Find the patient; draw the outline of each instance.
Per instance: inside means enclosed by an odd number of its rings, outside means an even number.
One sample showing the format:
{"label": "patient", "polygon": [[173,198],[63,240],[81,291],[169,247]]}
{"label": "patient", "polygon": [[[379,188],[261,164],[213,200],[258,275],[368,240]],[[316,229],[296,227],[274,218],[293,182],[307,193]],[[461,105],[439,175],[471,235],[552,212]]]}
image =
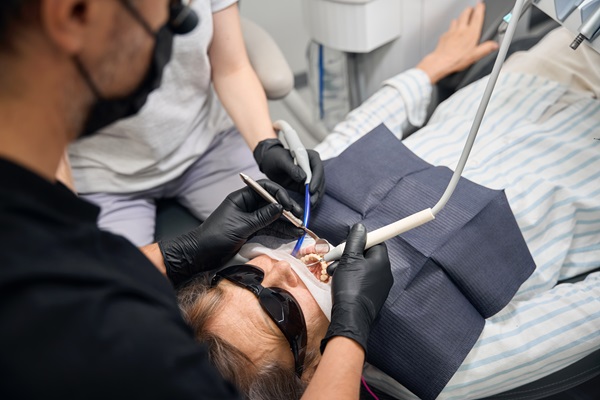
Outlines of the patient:
{"label": "patient", "polygon": [[[585,46],[574,52],[568,48],[573,35],[557,29],[527,53],[516,53],[508,62],[499,82],[463,176],[489,188],[504,190],[518,225],[536,265],[536,270],[502,311],[488,319],[481,335],[461,366],[440,394],[439,398],[481,398],[517,387],[557,371],[600,348],[600,273],[590,274],[584,281],[573,284],[556,284],[561,280],[594,270],[600,265],[600,142],[596,140],[600,123],[600,56]],[[293,355],[281,329],[262,311],[253,294],[228,279],[217,279],[212,289],[197,282],[181,292],[181,306],[200,339],[212,344],[213,360],[222,372],[242,388],[250,398],[298,398],[303,384],[309,380],[319,357],[319,341],[327,328],[326,307],[315,301],[315,292],[300,277],[298,262],[274,254],[254,258],[250,262],[264,271],[263,285],[284,288],[295,298],[303,312],[308,340],[302,380],[295,378]],[[423,125],[434,82],[448,72],[433,71],[430,66],[446,71],[437,56],[453,36],[447,33],[438,48],[416,68],[391,79],[371,98],[350,114],[318,148],[324,158],[334,157],[383,122],[398,138],[402,138],[406,127]],[[410,150],[431,164],[455,167],[486,82],[484,78],[456,93],[440,106],[425,127],[404,141]],[[399,398],[415,398],[406,388],[368,367],[365,374],[379,388]],[[467,15],[467,21],[477,21],[477,13]],[[464,13],[453,28],[465,21]]]}
{"label": "patient", "polygon": [[295,373],[294,358],[289,345],[281,331],[271,318],[262,310],[253,293],[226,279],[222,279],[211,289],[202,276],[179,293],[180,306],[197,335],[198,340],[208,343],[211,350],[211,359],[225,376],[237,385],[248,398],[257,399],[292,399],[301,397],[304,387],[310,380],[320,360],[319,348],[321,339],[325,336],[329,321],[309,290],[287,261],[278,261],[266,255],[260,255],[247,263],[260,268],[264,273],[264,279],[261,284],[265,287],[276,287],[288,291],[300,305],[305,323],[302,328],[307,338],[306,353],[304,357],[302,379],[298,379]]}

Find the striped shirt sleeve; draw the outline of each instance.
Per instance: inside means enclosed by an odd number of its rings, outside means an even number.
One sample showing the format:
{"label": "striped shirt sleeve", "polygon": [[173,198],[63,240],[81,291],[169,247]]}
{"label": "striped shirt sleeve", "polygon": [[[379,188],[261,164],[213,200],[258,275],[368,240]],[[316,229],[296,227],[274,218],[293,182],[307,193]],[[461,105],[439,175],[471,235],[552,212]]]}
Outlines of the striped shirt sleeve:
{"label": "striped shirt sleeve", "polygon": [[412,126],[420,127],[424,124],[432,92],[432,85],[427,75],[419,69],[412,69],[384,82],[383,87],[356,109],[350,112],[346,118],[334,128],[333,132],[328,135],[326,139],[315,148],[320,154],[323,160],[337,156],[358,139],[382,123],[400,139],[407,127]]}

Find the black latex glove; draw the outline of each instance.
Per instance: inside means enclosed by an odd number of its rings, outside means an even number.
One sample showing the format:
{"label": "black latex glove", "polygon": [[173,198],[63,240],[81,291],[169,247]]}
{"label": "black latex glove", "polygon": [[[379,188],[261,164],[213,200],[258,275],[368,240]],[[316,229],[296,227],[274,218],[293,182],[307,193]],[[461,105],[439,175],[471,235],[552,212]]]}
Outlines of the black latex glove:
{"label": "black latex glove", "polygon": [[239,190],[230,194],[216,210],[197,228],[174,239],[160,241],[158,244],[163,256],[168,276],[174,285],[178,285],[198,273],[221,267],[232,258],[249,238],[264,228],[269,227],[270,233],[274,232],[292,237],[298,237],[303,232],[286,220],[277,221],[284,209],[292,211],[296,215],[302,215],[302,208],[293,200],[289,196],[286,190],[273,182],[266,180],[261,180],[257,182],[276,198],[280,204],[270,204],[252,189],[248,187]]}
{"label": "black latex glove", "polygon": [[325,349],[328,340],[335,336],[344,336],[357,342],[366,350],[367,342],[371,327],[386,299],[393,284],[393,278],[386,246],[382,244],[375,246],[364,252],[367,231],[362,224],[356,224],[352,228],[348,236],[344,252],[332,278],[332,292],[333,304],[331,321],[326,335],[321,344],[321,352]]}
{"label": "black latex glove", "polygon": [[[259,167],[261,171],[274,181],[286,188],[302,194],[305,192],[305,184],[306,174],[295,162],[289,150],[284,148],[279,139],[267,139],[259,142],[253,153]],[[325,180],[323,164],[318,153],[313,150],[307,150],[312,173],[312,178],[309,186],[309,190],[311,194],[311,206],[316,206],[323,196],[325,189]]]}

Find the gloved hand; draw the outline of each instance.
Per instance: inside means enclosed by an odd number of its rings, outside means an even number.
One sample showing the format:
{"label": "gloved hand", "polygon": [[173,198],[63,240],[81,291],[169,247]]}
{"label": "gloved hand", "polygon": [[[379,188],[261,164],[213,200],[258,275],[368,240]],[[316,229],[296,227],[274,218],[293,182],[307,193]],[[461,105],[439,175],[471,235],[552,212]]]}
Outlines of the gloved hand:
{"label": "gloved hand", "polygon": [[[283,209],[291,211],[296,215],[302,215],[302,208],[293,200],[289,196],[285,189],[268,180],[261,180],[257,182],[276,198],[280,204],[270,204],[252,189],[248,187],[239,190],[230,194],[216,210],[197,228],[174,239],[160,241],[158,245],[163,256],[168,276],[173,284],[177,285],[198,273],[221,267],[233,257],[248,239],[262,229],[274,223],[281,216]],[[297,228],[286,220],[282,222],[271,231],[281,234],[298,237],[302,234],[302,230]]]}
{"label": "gloved hand", "polygon": [[393,283],[391,268],[386,246],[382,244],[375,246],[364,252],[367,231],[362,224],[356,224],[352,228],[348,236],[344,252],[332,278],[332,294],[333,302],[331,322],[326,335],[320,344],[323,352],[329,339],[336,336],[344,336],[357,342],[366,350],[367,342],[372,325],[388,295]]}
{"label": "gloved hand", "polygon": [[[261,171],[270,179],[278,183],[284,187],[299,193],[305,193],[305,184],[306,174],[295,162],[289,150],[284,148],[279,139],[267,139],[260,142],[254,150],[253,154]],[[311,194],[311,206],[316,206],[324,194],[325,188],[325,180],[323,164],[318,153],[313,150],[307,150],[312,173],[312,178],[309,186],[309,190]]]}

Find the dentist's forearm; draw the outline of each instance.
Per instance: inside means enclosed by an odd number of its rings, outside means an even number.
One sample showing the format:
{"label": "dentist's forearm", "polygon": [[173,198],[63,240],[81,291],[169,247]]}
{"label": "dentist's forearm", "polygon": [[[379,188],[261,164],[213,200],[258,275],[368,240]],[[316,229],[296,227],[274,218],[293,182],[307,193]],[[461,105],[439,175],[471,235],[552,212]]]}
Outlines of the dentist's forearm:
{"label": "dentist's forearm", "polygon": [[234,4],[225,9],[213,14],[214,32],[209,54],[212,70],[212,81],[216,92],[222,104],[252,151],[260,141],[276,137],[269,113],[267,99],[263,88],[248,58],[241,28],[238,4]]}
{"label": "dentist's forearm", "polygon": [[262,87],[254,71],[248,66],[239,70],[227,77],[218,78],[214,80],[214,86],[224,107],[232,119],[251,150],[253,150],[261,140],[276,138],[269,112],[267,100]]}
{"label": "dentist's forearm", "polygon": [[338,336],[333,338],[328,342],[318,367],[313,377],[302,398],[304,400],[327,399],[359,399],[361,378],[365,355],[363,348],[356,342],[346,337]]}
{"label": "dentist's forearm", "polygon": [[154,243],[149,245],[141,247],[140,250],[154,265],[162,274],[166,276],[166,267],[164,261],[163,256],[157,243]]}

